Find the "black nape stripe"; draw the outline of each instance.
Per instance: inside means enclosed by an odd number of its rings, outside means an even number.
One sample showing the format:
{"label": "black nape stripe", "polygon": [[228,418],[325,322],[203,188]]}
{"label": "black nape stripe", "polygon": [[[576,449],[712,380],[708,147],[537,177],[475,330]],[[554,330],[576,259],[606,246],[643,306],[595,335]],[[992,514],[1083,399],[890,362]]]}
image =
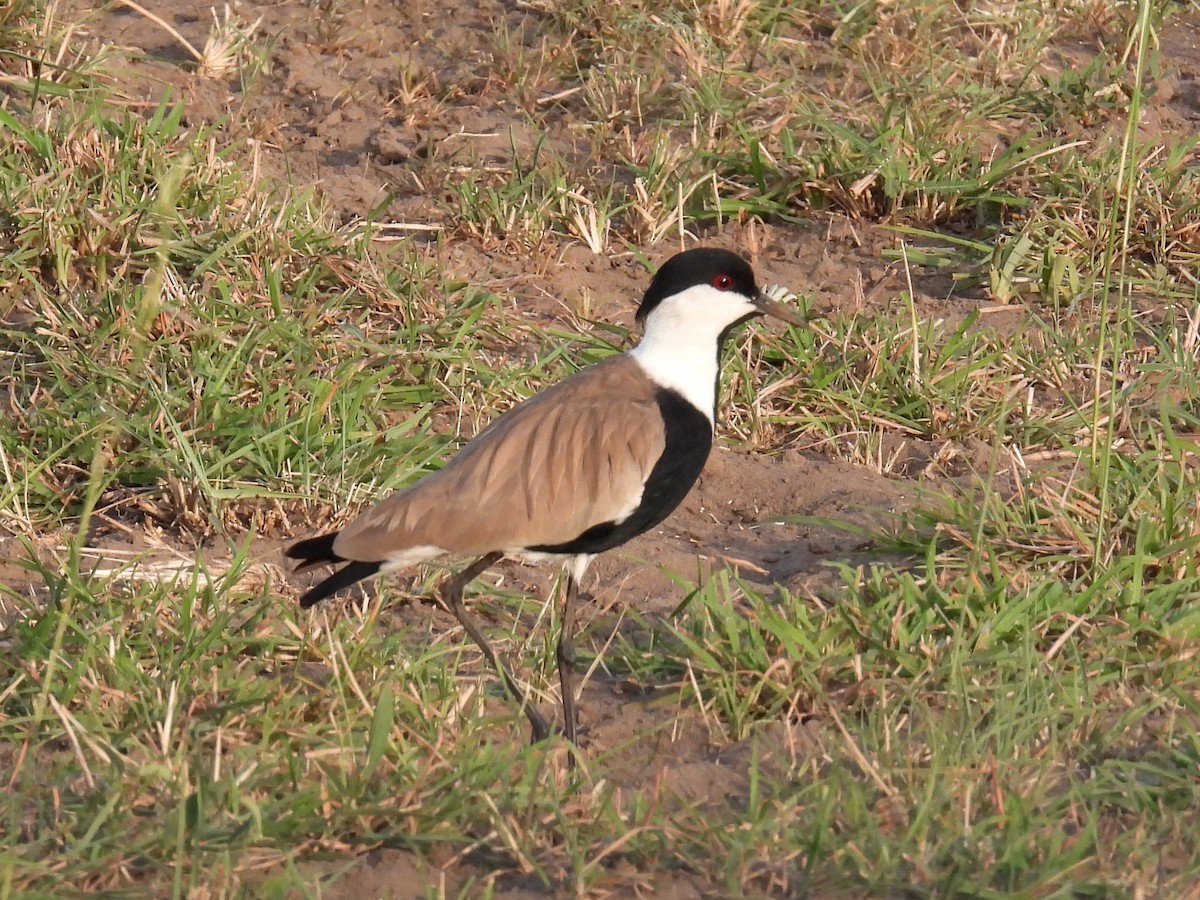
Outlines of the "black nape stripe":
{"label": "black nape stripe", "polygon": [[694,485],[710,453],[713,435],[711,424],[707,416],[674,390],[660,389],[655,398],[664,422],[665,448],[645,483],[640,503],[630,516],[621,522],[607,522],[591,527],[574,539],[562,544],[533,546],[525,549],[536,552],[567,554],[595,554],[614,548],[662,522],[679,504]]}

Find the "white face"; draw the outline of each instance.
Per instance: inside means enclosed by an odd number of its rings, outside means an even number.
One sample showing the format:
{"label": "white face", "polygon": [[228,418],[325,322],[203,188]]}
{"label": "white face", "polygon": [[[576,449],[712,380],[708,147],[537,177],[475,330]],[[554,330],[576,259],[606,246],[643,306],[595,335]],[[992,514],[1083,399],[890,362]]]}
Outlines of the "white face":
{"label": "white face", "polygon": [[673,335],[675,341],[696,341],[711,345],[730,325],[759,312],[753,298],[734,290],[721,290],[709,284],[699,284],[663,299],[660,304],[649,313],[645,326],[645,340],[660,332]]}
{"label": "white face", "polygon": [[723,291],[711,285],[699,284],[665,298],[648,314],[643,341],[630,353],[651,379],[663,386],[677,391],[712,420],[714,413],[719,348],[718,343],[723,332],[733,324],[759,311],[752,298],[732,290]]}

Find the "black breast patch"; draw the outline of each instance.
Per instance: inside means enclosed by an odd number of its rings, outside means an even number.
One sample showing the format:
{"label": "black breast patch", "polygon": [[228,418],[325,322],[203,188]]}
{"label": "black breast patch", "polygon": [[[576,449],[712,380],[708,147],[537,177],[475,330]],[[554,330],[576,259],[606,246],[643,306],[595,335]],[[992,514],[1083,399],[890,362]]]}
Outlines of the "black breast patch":
{"label": "black breast patch", "polygon": [[527,547],[530,551],[561,554],[596,554],[616,547],[660,523],[676,508],[693,486],[704,466],[712,446],[712,427],[706,415],[673,390],[660,389],[655,397],[664,422],[665,448],[650,474],[638,506],[629,517],[619,522],[605,522],[591,527],[572,540],[561,544]]}

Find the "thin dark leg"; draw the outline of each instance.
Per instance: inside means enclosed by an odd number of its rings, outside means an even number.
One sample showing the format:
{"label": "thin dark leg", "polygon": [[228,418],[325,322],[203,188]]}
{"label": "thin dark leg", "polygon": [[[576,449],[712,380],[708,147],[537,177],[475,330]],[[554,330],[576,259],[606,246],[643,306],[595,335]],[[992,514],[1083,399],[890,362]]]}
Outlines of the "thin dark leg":
{"label": "thin dark leg", "polygon": [[576,744],[577,734],[577,725],[573,679],[576,655],[572,640],[574,628],[575,606],[579,585],[574,573],[568,573],[560,633],[556,651],[556,658],[559,671],[564,719],[564,735],[572,744]]}
{"label": "thin dark leg", "polygon": [[546,739],[550,733],[549,726],[504,666],[499,662],[482,631],[467,609],[462,598],[463,590],[468,583],[499,560],[503,554],[499,552],[492,552],[481,557],[457,573],[447,578],[440,588],[441,599],[455,616],[469,635],[480,648],[491,665],[501,676],[510,695],[520,704],[532,726],[532,741],[536,742]]}

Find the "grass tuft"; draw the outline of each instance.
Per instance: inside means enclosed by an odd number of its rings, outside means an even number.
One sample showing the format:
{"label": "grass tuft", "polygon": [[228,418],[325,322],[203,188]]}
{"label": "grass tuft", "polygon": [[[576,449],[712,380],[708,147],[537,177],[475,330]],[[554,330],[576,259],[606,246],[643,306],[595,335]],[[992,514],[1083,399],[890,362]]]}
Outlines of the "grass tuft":
{"label": "grass tuft", "polygon": [[[1191,896],[1197,879],[1198,478],[1200,305],[1195,136],[1146,125],[1171,111],[1169,67],[1155,57],[1158,35],[1187,9],[1148,2],[818,4],[759,0],[520,3],[468,50],[414,38],[381,81],[389,133],[422,204],[442,207],[446,228],[381,252],[374,223],[338,221],[321,196],[270,180],[240,137],[295,138],[291,124],[254,121],[272,84],[258,22],[215,12],[207,49],[190,50],[215,97],[235,71],[245,92],[224,121],[199,125],[192,84],[144,108],[112,97],[104,58],[64,4],[19,0],[0,6],[0,297],[0,613],[0,896],[84,892],[298,895],[350,878],[365,853],[400,853],[427,866],[429,891],[471,896],[518,888],[577,896],[678,890],[726,896]],[[679,603],[668,617],[629,613],[598,660],[587,690],[629,689],[619,708],[637,727],[588,722],[598,737],[572,772],[560,742],[528,747],[523,723],[439,611],[395,605],[433,580],[301,617],[274,542],[345,514],[441,464],[460,435],[626,339],[611,323],[587,337],[552,326],[490,292],[483,276],[455,281],[446,259],[564,260],[572,242],[609,258],[728,228],[775,263],[819,269],[800,224],[836,218],[906,276],[891,298],[844,296],[809,329],[745,331],[727,350],[721,437],[755,449],[832,456],[917,498],[883,526],[855,529],[856,547],[779,587],[723,572],[678,580]],[[506,582],[473,596],[507,659],[552,703],[547,606]],[[305,46],[355,68],[371,3],[322,2]],[[305,139],[328,137],[319,113],[359,111],[368,77],[305,109]],[[828,534],[844,509],[781,521]],[[949,284],[950,300],[916,287]]]}

